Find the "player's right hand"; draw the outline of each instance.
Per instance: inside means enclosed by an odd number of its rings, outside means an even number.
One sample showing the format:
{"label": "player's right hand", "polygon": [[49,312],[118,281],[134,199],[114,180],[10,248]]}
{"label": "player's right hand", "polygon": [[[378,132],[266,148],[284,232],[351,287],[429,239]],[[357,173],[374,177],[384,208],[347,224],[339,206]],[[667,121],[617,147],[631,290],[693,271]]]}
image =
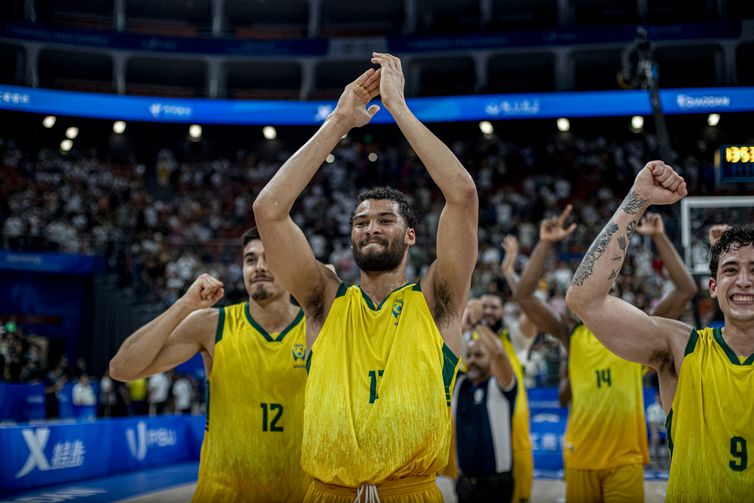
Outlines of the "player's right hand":
{"label": "player's right hand", "polygon": [[208,274],[204,273],[198,277],[181,298],[180,301],[194,310],[202,309],[211,307],[221,299],[224,295],[224,288],[222,282]]}
{"label": "player's right hand", "polygon": [[355,80],[346,86],[338,101],[335,109],[332,115],[344,121],[348,128],[360,127],[370,122],[373,116],[379,111],[380,107],[375,104],[371,105],[367,110],[366,106],[370,100],[379,95],[381,70],[376,71],[370,68]]}

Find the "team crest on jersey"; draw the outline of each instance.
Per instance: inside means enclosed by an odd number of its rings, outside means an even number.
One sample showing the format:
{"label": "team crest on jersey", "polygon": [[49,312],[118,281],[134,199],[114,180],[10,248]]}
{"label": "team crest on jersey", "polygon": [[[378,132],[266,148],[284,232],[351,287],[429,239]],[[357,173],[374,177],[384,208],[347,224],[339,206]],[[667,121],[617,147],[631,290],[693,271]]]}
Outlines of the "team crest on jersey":
{"label": "team crest on jersey", "polygon": [[304,344],[294,344],[292,348],[293,364],[293,368],[305,368],[305,349],[306,349]]}
{"label": "team crest on jersey", "polygon": [[392,315],[394,316],[395,320],[394,325],[397,326],[398,324],[399,318],[402,312],[404,302],[403,299],[397,299],[394,303],[392,309]]}

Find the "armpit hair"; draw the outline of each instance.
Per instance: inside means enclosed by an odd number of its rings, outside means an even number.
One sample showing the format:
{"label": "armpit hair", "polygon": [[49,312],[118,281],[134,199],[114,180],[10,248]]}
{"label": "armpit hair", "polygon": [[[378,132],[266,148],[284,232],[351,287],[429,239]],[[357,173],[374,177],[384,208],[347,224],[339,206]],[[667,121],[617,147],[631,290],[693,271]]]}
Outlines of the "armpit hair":
{"label": "armpit hair", "polygon": [[433,314],[435,322],[438,326],[445,326],[449,323],[453,316],[452,304],[453,298],[451,285],[446,281],[435,277],[433,288],[434,288],[435,305],[433,307]]}
{"label": "armpit hair", "polygon": [[672,376],[677,376],[674,360],[673,356],[669,350],[655,350],[650,357],[650,361],[655,365],[658,373],[668,373]]}
{"label": "armpit hair", "polygon": [[304,305],[306,310],[307,317],[314,322],[321,323],[324,321],[324,296],[322,291],[315,292],[306,297]]}

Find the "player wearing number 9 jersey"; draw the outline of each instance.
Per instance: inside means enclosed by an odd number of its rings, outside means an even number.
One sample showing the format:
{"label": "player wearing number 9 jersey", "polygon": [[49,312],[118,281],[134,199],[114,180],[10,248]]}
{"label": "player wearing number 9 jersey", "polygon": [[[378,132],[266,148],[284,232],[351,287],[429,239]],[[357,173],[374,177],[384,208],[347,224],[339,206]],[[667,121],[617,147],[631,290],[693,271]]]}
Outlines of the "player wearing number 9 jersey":
{"label": "player wearing number 9 jersey", "polygon": [[111,375],[116,379],[131,380],[172,368],[198,353],[202,355],[208,380],[208,404],[207,421],[201,455],[198,481],[193,501],[253,502],[276,502],[301,501],[310,482],[300,465],[304,393],[306,380],[305,357],[305,323],[302,310],[291,304],[290,294],[280,286],[268,268],[264,248],[255,229],[243,235],[243,275],[249,301],[221,308],[212,307],[224,294],[222,282],[205,274],[199,277],[183,297],[160,316],[131,335],[123,344],[110,364]]}
{"label": "player wearing number 9 jersey", "polygon": [[651,204],[673,204],[686,194],[685,182],[671,167],[660,161],[651,161],[637,176],[631,191],[590,248],[576,273],[566,298],[568,306],[577,312],[597,338],[619,357],[654,367],[658,372],[662,402],[667,413],[672,454],[666,501],[673,502],[718,501],[724,502],[749,501],[754,493],[754,471],[749,460],[754,440],[754,408],[750,404],[754,393],[754,228],[750,225],[731,228],[723,233],[711,251],[709,288],[710,296],[717,300],[724,317],[724,327],[717,329],[694,330],[683,322],[647,315],[621,299],[609,296],[609,290],[625,257],[625,249],[641,216]]}

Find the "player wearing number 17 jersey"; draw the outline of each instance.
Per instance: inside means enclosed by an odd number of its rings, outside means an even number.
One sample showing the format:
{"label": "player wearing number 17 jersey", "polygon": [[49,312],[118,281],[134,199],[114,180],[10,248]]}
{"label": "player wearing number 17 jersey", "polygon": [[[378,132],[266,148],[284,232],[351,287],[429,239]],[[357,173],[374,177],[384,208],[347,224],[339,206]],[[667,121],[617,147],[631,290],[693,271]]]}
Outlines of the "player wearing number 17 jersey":
{"label": "player wearing number 17 jersey", "polygon": [[193,500],[197,502],[285,502],[302,500],[309,482],[300,464],[304,393],[306,380],[305,357],[305,322],[302,310],[290,303],[290,294],[280,286],[268,268],[264,248],[255,230],[243,235],[243,277],[250,301],[219,308],[212,307],[224,294],[222,283],[206,274],[199,277],[184,296],[160,316],[140,329],[125,341],[110,365],[112,377],[125,380],[153,374],[174,367],[198,353],[202,354],[208,379],[208,404],[206,428],[201,454],[198,481]]}
{"label": "player wearing number 17 jersey", "polygon": [[672,168],[661,161],[651,161],[640,171],[629,194],[588,251],[573,279],[566,301],[605,346],[620,357],[654,367],[658,372],[662,402],[667,413],[671,462],[666,501],[675,502],[718,501],[722,502],[749,501],[754,493],[754,468],[750,462],[754,437],[754,409],[751,402],[754,395],[754,230],[753,226],[735,227],[724,232],[711,250],[709,294],[718,301],[725,323],[721,329],[694,330],[685,323],[657,316],[649,316],[621,299],[609,296],[609,289],[625,257],[625,248],[641,216],[651,204],[673,204],[687,194],[685,182]]}

